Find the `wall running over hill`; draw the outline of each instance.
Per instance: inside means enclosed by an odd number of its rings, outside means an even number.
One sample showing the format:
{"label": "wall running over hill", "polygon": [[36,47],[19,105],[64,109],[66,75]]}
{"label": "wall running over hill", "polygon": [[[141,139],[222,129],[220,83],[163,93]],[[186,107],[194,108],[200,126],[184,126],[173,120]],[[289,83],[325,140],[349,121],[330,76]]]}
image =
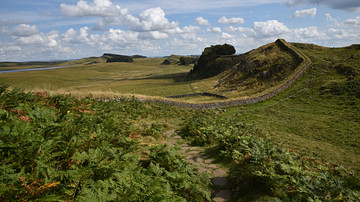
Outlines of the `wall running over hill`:
{"label": "wall running over hill", "polygon": [[241,105],[245,105],[252,104],[264,101],[273,97],[277,95],[292,85],[304,72],[311,64],[311,62],[309,58],[292,47],[283,39],[278,39],[276,42],[278,45],[288,51],[302,62],[296,69],[294,74],[286,81],[282,84],[281,84],[275,89],[267,93],[253,98],[241,99],[220,102],[208,103],[201,103],[197,104],[181,102],[176,101],[172,100],[152,99],[148,98],[142,98],[138,100],[145,101],[165,104],[172,105],[184,108],[207,109],[215,109],[228,107]]}

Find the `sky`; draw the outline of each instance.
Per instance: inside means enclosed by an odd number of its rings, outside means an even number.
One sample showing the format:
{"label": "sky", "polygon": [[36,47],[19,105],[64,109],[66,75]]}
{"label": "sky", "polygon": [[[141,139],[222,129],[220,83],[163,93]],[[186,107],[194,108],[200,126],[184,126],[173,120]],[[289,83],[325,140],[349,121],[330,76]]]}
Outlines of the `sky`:
{"label": "sky", "polygon": [[126,55],[144,55],[150,57],[165,56],[173,54],[184,55],[199,55],[207,46],[226,43],[233,45],[239,54],[274,41],[278,38],[282,38],[290,42],[312,43],[329,47],[337,47],[360,43],[360,0],[205,0],[79,0],[0,0],[0,61],[42,61],[76,59],[93,56],[100,56],[104,53],[110,53]]}

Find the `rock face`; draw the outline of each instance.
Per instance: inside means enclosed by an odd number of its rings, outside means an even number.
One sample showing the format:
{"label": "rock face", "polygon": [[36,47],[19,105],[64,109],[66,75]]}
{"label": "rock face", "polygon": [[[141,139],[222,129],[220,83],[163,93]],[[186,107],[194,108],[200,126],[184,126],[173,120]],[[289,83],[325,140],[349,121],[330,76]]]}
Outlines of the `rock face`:
{"label": "rock face", "polygon": [[205,78],[217,75],[218,74],[225,70],[228,65],[229,61],[230,60],[216,60],[221,56],[225,56],[225,55],[229,56],[234,54],[236,52],[235,48],[232,45],[226,44],[222,45],[217,45],[205,48],[202,54],[198,60],[194,67],[189,74],[190,77],[198,79],[199,78]]}

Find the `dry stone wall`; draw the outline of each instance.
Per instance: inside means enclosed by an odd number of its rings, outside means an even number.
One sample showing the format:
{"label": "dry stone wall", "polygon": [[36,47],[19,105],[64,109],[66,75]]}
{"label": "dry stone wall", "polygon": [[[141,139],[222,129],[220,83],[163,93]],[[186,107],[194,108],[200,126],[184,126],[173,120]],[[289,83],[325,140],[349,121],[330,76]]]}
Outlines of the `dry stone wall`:
{"label": "dry stone wall", "polygon": [[[141,101],[146,101],[150,102],[161,103],[169,105],[172,105],[184,108],[205,109],[213,109],[224,108],[233,106],[244,105],[252,104],[264,101],[273,97],[277,95],[292,85],[304,72],[311,64],[310,59],[306,56],[295,50],[283,39],[278,39],[276,42],[282,47],[289,51],[292,54],[300,59],[301,63],[296,69],[294,74],[284,83],[280,85],[275,89],[263,95],[257,97],[245,99],[230,100],[228,101],[209,103],[197,103],[199,104],[181,102],[173,100],[152,99],[144,98],[138,99]],[[203,92],[199,94],[204,95]]]}

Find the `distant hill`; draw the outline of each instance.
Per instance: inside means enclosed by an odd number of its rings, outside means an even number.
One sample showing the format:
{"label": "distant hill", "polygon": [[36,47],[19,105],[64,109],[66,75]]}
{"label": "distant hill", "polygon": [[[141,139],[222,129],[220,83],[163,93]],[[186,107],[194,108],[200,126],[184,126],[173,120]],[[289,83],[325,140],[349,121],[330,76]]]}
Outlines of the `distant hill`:
{"label": "distant hill", "polygon": [[146,56],[138,55],[128,56],[124,55],[120,55],[108,53],[104,53],[101,57],[106,58],[106,62],[108,63],[113,62],[133,62],[133,59],[136,58],[146,58]]}
{"label": "distant hill", "polygon": [[189,56],[173,55],[169,55],[171,56],[164,57],[164,61],[161,63],[164,65],[171,65],[169,64],[181,65],[185,66],[195,64],[197,62],[198,58],[199,57],[193,56]]}

